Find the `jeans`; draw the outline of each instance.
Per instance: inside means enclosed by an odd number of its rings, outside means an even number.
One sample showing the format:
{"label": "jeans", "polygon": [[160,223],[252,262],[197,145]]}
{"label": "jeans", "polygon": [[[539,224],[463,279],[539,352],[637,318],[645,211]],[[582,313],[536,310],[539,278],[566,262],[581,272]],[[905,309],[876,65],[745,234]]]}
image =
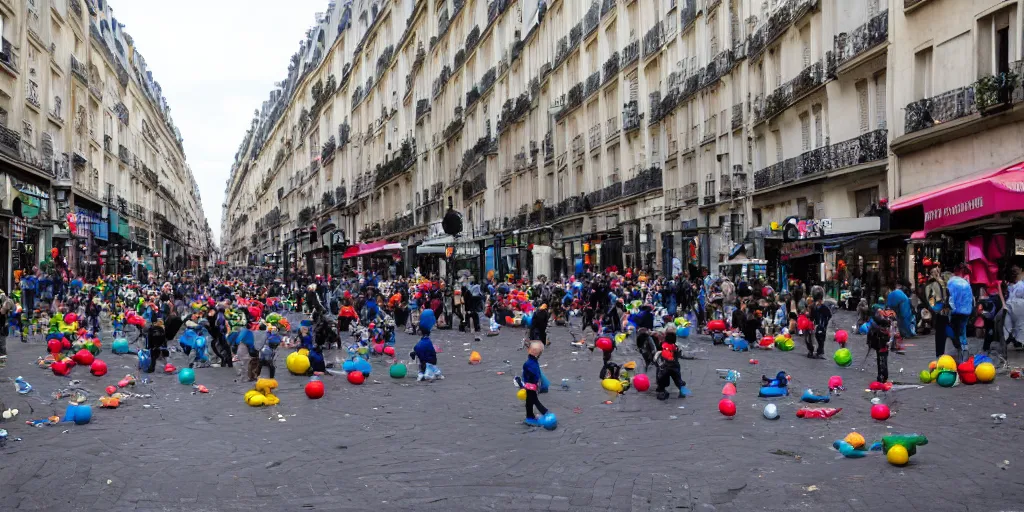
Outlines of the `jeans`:
{"label": "jeans", "polygon": [[954,337],[954,341],[959,343],[954,347],[959,351],[966,350],[968,346],[966,332],[969,315],[953,313],[950,321],[953,331]]}
{"label": "jeans", "polygon": [[537,410],[543,417],[548,411],[539,401],[537,391],[527,389],[526,392],[527,396],[526,401],[526,417],[529,419],[536,419],[534,411],[535,406]]}
{"label": "jeans", "polygon": [[949,317],[946,315],[938,312],[933,314],[933,321],[935,345],[935,350],[936,358],[940,357],[944,354],[947,335],[947,327],[949,324]]}

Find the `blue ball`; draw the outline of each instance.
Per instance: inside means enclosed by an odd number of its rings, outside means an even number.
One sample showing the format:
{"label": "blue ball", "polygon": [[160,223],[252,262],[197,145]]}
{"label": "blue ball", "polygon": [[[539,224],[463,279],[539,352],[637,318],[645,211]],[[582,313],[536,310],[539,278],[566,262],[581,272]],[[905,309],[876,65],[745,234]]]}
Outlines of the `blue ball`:
{"label": "blue ball", "polygon": [[179,371],[178,376],[179,383],[183,385],[192,385],[195,381],[195,374],[193,368],[184,368]]}
{"label": "blue ball", "polygon": [[557,419],[554,413],[548,412],[541,417],[539,422],[544,429],[551,431],[557,429]]}
{"label": "blue ball", "polygon": [[688,338],[690,334],[690,327],[679,327],[677,330],[677,336],[681,338]]}
{"label": "blue ball", "polygon": [[91,420],[92,414],[92,410],[91,406],[87,405],[79,405],[74,412],[74,420],[75,424],[79,425],[83,425],[88,424]]}
{"label": "blue ball", "polygon": [[348,372],[356,371],[356,365],[355,361],[349,360],[343,362],[343,371]]}
{"label": "blue ball", "polygon": [[365,376],[369,376],[372,371],[372,366],[367,360],[360,357],[357,357],[354,362],[355,370],[362,372]]}

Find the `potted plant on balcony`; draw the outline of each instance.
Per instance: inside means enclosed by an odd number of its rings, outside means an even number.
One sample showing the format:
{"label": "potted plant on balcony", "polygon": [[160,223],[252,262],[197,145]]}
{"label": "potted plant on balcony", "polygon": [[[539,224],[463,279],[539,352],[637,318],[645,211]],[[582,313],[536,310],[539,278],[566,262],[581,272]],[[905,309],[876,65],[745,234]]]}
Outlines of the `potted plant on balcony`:
{"label": "potted plant on balcony", "polygon": [[983,77],[974,84],[976,104],[979,110],[983,115],[988,115],[1003,111],[1011,105],[1013,90],[1018,86],[1019,76],[1012,71]]}

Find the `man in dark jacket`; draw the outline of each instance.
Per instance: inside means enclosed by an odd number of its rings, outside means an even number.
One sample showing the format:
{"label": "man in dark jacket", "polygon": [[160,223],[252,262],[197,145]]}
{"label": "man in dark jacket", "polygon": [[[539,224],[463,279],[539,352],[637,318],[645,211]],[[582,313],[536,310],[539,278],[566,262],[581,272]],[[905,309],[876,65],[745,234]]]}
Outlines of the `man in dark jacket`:
{"label": "man in dark jacket", "polygon": [[542,303],[537,311],[535,311],[532,318],[530,332],[530,340],[540,340],[545,346],[549,345],[547,338],[547,330],[549,319],[548,304]]}

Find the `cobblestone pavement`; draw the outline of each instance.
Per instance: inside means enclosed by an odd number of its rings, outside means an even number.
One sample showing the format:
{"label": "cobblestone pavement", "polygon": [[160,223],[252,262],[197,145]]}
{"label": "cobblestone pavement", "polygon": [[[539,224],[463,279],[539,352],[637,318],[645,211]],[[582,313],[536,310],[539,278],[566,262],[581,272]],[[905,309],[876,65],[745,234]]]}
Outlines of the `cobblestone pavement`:
{"label": "cobblestone pavement", "polygon": [[[874,375],[874,358],[866,359],[863,337],[853,336],[854,366],[841,370],[830,360],[807,360],[800,351],[735,353],[696,337],[688,341],[699,360],[683,362],[683,375],[694,396],[658,402],[651,392],[609,396],[597,380],[601,355],[572,350],[566,328],[552,327],[553,344],[541,358],[554,389],[540,398],[560,418],[557,431],[527,428],[511,381],[526,355],[517,349],[524,332],[516,328],[475,342],[472,335],[448,331],[434,332],[445,380],[428,384],[388,378],[385,364],[377,361],[368,384],[355,388],[340,377],[326,377],[327,397],[315,402],[303,396],[305,378],[288,375],[279,353],[280,406],[250,409],[241,398],[249,387],[232,369],[198,369],[198,382],[211,388],[209,395],[195,394],[173,376],[157,375],[136,390],[154,397],[129,401],[117,410],[94,409],[91,424],[30,428],[22,420],[63,414],[65,403],[49,396],[69,382],[33,366],[44,350],[41,340],[23,344],[10,339],[11,360],[0,376],[6,382],[21,374],[36,388],[29,396],[18,396],[10,382],[0,385],[0,402],[21,411],[19,418],[2,424],[14,439],[0,450],[0,510],[511,510],[917,510],[1024,510],[1024,383],[1001,375],[994,384],[943,389],[934,385],[887,394],[894,416],[884,424],[869,418],[870,394],[863,390]],[[760,374],[790,371],[795,391],[811,387],[823,393],[830,374],[842,375],[848,390],[830,404],[844,410],[830,421],[795,418],[798,396],[777,400],[782,420],[765,421],[760,413],[767,400],[756,398]],[[891,432],[921,432],[930,440],[904,469],[891,466],[877,453],[861,459],[842,459],[830,444],[855,428],[871,441]],[[933,352],[931,339],[912,339],[907,355],[891,357],[892,380],[914,383]],[[95,397],[134,367],[134,356],[115,356],[106,351],[101,356],[110,366],[108,377],[96,378],[80,367],[72,372]],[[716,411],[722,385],[717,368],[740,370],[737,417],[727,420]],[[399,355],[407,354],[415,338],[400,334]],[[470,348],[483,354],[482,365],[467,365]],[[628,340],[616,360],[633,360]],[[1006,413],[1005,423],[994,424],[991,413]],[[852,319],[841,313],[836,324],[849,325]],[[569,391],[560,390],[561,379],[569,379]]]}

